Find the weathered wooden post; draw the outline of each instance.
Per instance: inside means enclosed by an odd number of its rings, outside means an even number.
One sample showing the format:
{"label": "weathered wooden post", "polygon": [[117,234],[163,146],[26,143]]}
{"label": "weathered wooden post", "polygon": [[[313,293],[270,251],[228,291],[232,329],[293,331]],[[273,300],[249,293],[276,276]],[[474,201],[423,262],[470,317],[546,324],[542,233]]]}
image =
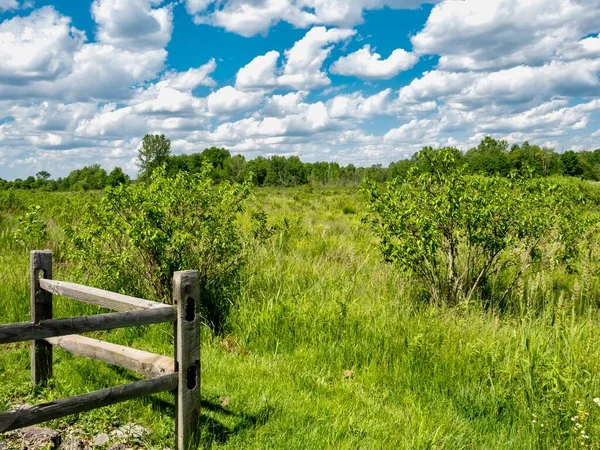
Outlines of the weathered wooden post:
{"label": "weathered wooden post", "polygon": [[[40,271],[45,279],[52,279],[52,251],[31,251],[31,272],[30,276],[31,292],[30,298],[31,304],[31,321],[36,324],[44,320],[52,319],[52,294],[40,288]],[[52,345],[43,340],[36,340],[31,342],[31,380],[34,385],[42,384],[46,383],[48,379],[52,377]]]}
{"label": "weathered wooden post", "polygon": [[201,400],[200,391],[200,339],[199,288],[197,271],[179,271],[174,274],[173,285],[173,301],[177,311],[177,320],[175,324],[175,369],[178,373],[178,386],[176,396],[176,450],[186,450],[197,448],[197,431]]}

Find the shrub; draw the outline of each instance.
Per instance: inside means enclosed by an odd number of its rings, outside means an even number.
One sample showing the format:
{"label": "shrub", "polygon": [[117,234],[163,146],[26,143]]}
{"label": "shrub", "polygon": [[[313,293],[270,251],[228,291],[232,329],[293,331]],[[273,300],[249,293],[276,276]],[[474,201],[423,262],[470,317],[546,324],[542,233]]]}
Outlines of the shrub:
{"label": "shrub", "polygon": [[80,261],[86,273],[93,275],[95,283],[105,288],[170,303],[172,287],[172,276],[176,270],[194,269],[200,272],[201,299],[206,320],[215,330],[220,331],[232,298],[232,290],[243,262],[243,247],[235,216],[244,208],[244,201],[250,192],[249,185],[224,183],[215,187],[207,169],[198,174],[181,172],[172,178],[167,176],[163,167],[155,170],[146,183],[122,185],[108,189],[100,202],[89,209],[77,228],[67,228],[66,233],[72,243],[72,255]]}
{"label": "shrub", "polygon": [[28,250],[44,248],[49,239],[47,224],[41,219],[41,207],[38,205],[31,205],[25,215],[18,219],[19,224],[13,235],[15,240]]}
{"label": "shrub", "polygon": [[398,178],[384,186],[368,181],[362,186],[369,198],[370,222],[378,237],[381,250],[385,258],[409,270],[421,281],[434,302],[453,305],[460,301],[467,303],[477,294],[484,295],[481,289],[494,275],[503,275],[503,279],[511,278],[497,299],[501,302],[524,272],[542,261],[543,251],[558,242],[560,248],[552,254],[555,261],[566,266],[570,270],[575,270],[574,262],[578,254],[580,239],[591,229],[595,219],[582,211],[582,201],[575,188],[555,182],[551,179],[486,177],[467,175],[459,151],[452,148],[434,149],[426,148],[416,155],[417,165],[403,178]]}

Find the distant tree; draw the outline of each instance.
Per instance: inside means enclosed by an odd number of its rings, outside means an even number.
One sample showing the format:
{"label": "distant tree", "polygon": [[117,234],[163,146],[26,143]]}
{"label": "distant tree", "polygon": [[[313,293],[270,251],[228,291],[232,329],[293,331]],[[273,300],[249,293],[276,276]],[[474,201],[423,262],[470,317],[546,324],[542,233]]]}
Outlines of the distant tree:
{"label": "distant tree", "polygon": [[469,150],[465,156],[470,172],[491,175],[496,175],[507,176],[510,170],[510,163],[507,155],[508,145],[507,141],[498,141],[487,135],[480,143],[477,147]]}
{"label": "distant tree", "polygon": [[562,164],[563,168],[563,174],[569,176],[579,177],[583,175],[583,168],[577,154],[574,151],[570,150],[566,151],[560,155],[560,160]]}
{"label": "distant tree", "polygon": [[166,138],[164,134],[156,135],[146,134],[143,139],[138,154],[139,176],[140,179],[147,179],[155,169],[168,162],[171,152],[171,141]]}
{"label": "distant tree", "polygon": [[110,186],[115,187],[119,185],[127,183],[129,180],[129,176],[124,173],[121,167],[115,167],[108,176],[107,183]]}
{"label": "distant tree", "polygon": [[48,180],[50,177],[51,176],[50,173],[44,170],[43,170],[36,173],[36,178],[44,180]]}
{"label": "distant tree", "polygon": [[256,185],[261,186],[265,185],[267,177],[268,172],[270,167],[270,162],[265,157],[260,156],[248,162],[246,168],[247,171],[253,174],[253,179]]}
{"label": "distant tree", "polygon": [[105,170],[98,164],[95,164],[91,166],[86,166],[81,169],[77,169],[71,172],[68,177],[62,180],[61,185],[62,189],[67,190],[97,190],[106,188],[108,176]]}
{"label": "distant tree", "polygon": [[247,163],[243,155],[238,154],[225,160],[224,165],[225,172],[227,173],[227,178],[232,182],[241,182],[243,179],[246,171],[246,167]]}

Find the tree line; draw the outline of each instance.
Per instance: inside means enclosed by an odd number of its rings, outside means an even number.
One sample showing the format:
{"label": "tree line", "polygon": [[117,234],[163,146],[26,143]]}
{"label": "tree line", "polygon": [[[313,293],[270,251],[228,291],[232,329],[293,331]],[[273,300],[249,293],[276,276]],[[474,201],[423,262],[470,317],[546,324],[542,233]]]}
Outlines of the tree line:
{"label": "tree line", "polygon": [[[356,185],[366,178],[379,182],[388,181],[407,174],[410,168],[419,163],[415,154],[410,158],[390,163],[386,168],[380,164],[364,167],[350,164],[343,166],[336,162],[302,162],[298,156],[259,156],[249,161],[241,154],[233,155],[226,148],[210,147],[199,153],[176,155],[171,154],[171,142],[163,135],[145,135],[138,156],[139,171],[137,180],[145,180],[156,167],[165,166],[167,174],[174,175],[180,172],[200,173],[205,166],[210,168],[211,176],[215,182],[225,181],[238,182],[251,178],[255,185],[260,186],[337,185]],[[513,173],[539,177],[558,175],[576,177],[589,180],[600,180],[600,150],[575,152],[571,150],[559,153],[553,149],[527,143],[510,145],[505,141],[487,136],[477,146],[460,155],[468,173],[505,176]],[[96,164],[72,171],[67,177],[55,179],[46,171],[40,171],[24,180],[5,181],[0,178],[0,190],[14,189],[33,189],[58,191],[96,190],[133,181],[119,166],[109,172]]]}

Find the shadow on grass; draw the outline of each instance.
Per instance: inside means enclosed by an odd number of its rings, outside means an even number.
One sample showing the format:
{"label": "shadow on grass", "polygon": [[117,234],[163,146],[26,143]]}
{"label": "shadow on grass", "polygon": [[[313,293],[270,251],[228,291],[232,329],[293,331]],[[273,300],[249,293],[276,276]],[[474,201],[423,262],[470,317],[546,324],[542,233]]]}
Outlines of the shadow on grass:
{"label": "shadow on grass", "polygon": [[[236,412],[226,408],[221,405],[218,400],[214,401],[206,399],[201,399],[201,406],[202,413],[199,419],[198,424],[199,431],[198,436],[198,444],[200,447],[209,446],[213,443],[222,444],[226,443],[230,438],[243,431],[263,425],[267,422],[274,411],[273,406],[266,405],[254,413],[250,414],[243,412]],[[155,396],[147,396],[146,400],[156,412],[174,417],[176,412],[174,403]],[[126,379],[133,381],[139,380],[140,378],[126,369],[116,366],[110,367],[121,376]],[[223,417],[228,424],[234,422],[232,426],[218,420],[219,416]]]}
{"label": "shadow on grass", "polygon": [[[201,400],[202,413],[198,422],[198,443],[200,447],[209,446],[214,443],[223,444],[227,442],[230,438],[243,431],[260,426],[266,423],[273,412],[273,408],[269,406],[264,407],[252,414],[241,412],[235,412],[209,400]],[[155,411],[174,417],[175,413],[175,407],[174,403],[155,397],[148,397],[147,400]],[[233,425],[229,425],[219,420],[219,416],[226,418],[226,422],[230,423],[233,422]]]}

